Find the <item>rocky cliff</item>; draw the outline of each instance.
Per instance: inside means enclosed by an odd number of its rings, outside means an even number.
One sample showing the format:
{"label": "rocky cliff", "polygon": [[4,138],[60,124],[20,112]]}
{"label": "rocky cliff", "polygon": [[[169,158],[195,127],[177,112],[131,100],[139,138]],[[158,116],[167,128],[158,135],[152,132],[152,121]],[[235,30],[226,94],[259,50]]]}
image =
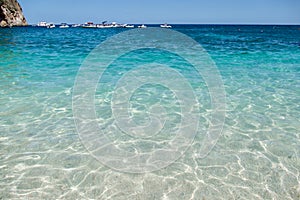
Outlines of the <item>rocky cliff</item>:
{"label": "rocky cliff", "polygon": [[26,26],[27,24],[26,20],[23,14],[22,9],[20,5],[17,0],[0,0],[0,27],[17,26]]}

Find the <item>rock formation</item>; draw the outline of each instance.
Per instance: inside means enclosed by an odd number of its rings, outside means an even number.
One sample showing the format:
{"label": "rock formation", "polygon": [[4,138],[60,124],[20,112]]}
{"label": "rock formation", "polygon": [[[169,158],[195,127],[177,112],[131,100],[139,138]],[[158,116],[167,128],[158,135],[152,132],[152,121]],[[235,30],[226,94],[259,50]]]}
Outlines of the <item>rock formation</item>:
{"label": "rock formation", "polygon": [[17,0],[0,0],[0,27],[20,26],[26,26],[27,24],[26,20],[23,14],[22,9],[20,5]]}

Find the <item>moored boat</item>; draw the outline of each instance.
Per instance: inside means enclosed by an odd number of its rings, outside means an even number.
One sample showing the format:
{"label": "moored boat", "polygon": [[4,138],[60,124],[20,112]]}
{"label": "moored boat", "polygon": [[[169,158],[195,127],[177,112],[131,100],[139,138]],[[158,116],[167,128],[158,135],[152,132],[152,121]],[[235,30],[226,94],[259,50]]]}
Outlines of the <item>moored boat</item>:
{"label": "moored boat", "polygon": [[97,25],[97,28],[126,28],[124,27],[128,24],[118,24],[117,22],[107,23],[107,21],[103,21],[105,22],[102,22],[102,24]]}
{"label": "moored boat", "polygon": [[132,25],[124,24],[124,28],[134,28],[136,26]]}
{"label": "moored boat", "polygon": [[47,26],[47,28],[51,28],[49,29],[54,28],[56,27],[55,24],[51,23],[48,23]]}
{"label": "moored boat", "polygon": [[69,28],[69,24],[68,26],[67,23],[60,23],[62,24],[58,27],[61,28]]}
{"label": "moored boat", "polygon": [[47,27],[47,22],[43,21],[40,22],[36,25],[39,27]]}
{"label": "moored boat", "polygon": [[138,28],[147,28],[147,26],[143,24],[143,25],[138,26]]}
{"label": "moored boat", "polygon": [[76,28],[81,26],[81,24],[74,24],[73,23],[72,28]]}
{"label": "moored boat", "polygon": [[113,28],[115,27],[111,24],[101,24],[97,25],[97,28]]}
{"label": "moored boat", "polygon": [[80,27],[84,28],[97,28],[97,25],[92,22],[86,22],[85,24]]}
{"label": "moored boat", "polygon": [[162,28],[172,28],[172,26],[167,24],[167,23],[164,24],[159,26]]}

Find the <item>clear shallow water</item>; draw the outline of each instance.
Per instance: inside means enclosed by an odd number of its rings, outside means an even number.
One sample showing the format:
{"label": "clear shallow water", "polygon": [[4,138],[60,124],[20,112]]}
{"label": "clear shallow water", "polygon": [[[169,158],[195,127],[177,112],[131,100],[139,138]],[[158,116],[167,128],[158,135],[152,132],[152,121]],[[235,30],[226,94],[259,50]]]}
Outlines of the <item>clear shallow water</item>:
{"label": "clear shallow water", "polygon": [[[51,30],[36,28],[17,28],[0,30],[0,161],[0,199],[168,199],[300,199],[300,107],[300,26],[176,26],[175,29],[198,41],[209,53],[217,65],[223,79],[227,97],[226,119],[223,133],[213,151],[203,160],[195,156],[204,136],[199,133],[191,147],[182,158],[166,168],[156,172],[144,174],[128,174],[114,171],[104,166],[90,155],[81,143],[74,124],[72,109],[72,90],[77,71],[87,55],[100,43],[122,30],[55,29]],[[181,60],[175,59],[176,67],[188,77],[201,103],[200,131],[205,131],[209,122],[210,102],[206,87],[200,77],[194,75],[189,68],[181,68]],[[167,62],[173,59],[172,55],[150,52],[151,57],[138,52],[126,55],[114,63],[104,78],[104,81],[117,79],[122,71],[132,64],[133,58],[142,62],[160,59]],[[144,105],[150,105],[158,100],[155,95],[156,91],[146,86],[132,97],[133,106],[136,112],[136,118],[147,121],[147,117],[143,113]],[[97,111],[98,116],[102,117],[99,123],[108,124],[112,121],[110,111],[102,109],[101,105],[106,104],[111,94],[99,86],[96,99],[99,104]],[[178,120],[178,107],[171,92],[161,88],[159,93],[169,98],[161,98],[161,103],[172,113],[171,118]]]}

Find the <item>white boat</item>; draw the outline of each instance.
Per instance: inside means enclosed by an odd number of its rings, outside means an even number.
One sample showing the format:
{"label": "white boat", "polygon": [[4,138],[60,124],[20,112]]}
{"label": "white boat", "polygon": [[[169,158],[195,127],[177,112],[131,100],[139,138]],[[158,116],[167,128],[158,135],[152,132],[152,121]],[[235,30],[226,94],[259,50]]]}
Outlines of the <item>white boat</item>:
{"label": "white boat", "polygon": [[65,24],[67,23],[63,23],[58,27],[61,28],[69,28],[69,25]]}
{"label": "white boat", "polygon": [[39,27],[47,27],[47,22],[43,21],[40,22],[36,25]]}
{"label": "white boat", "polygon": [[56,27],[55,24],[51,23],[48,23],[47,26],[47,28],[51,28],[49,29],[54,28]]}
{"label": "white boat", "polygon": [[126,26],[123,24],[119,24],[116,22],[114,22],[107,24],[107,21],[103,21],[105,22],[101,22],[103,23],[96,26],[99,28],[122,28]]}
{"label": "white boat", "polygon": [[85,24],[80,27],[84,28],[97,28],[97,25],[92,22],[86,22]]}
{"label": "white boat", "polygon": [[82,25],[80,24],[73,24],[72,27],[75,28],[80,27]]}
{"label": "white boat", "polygon": [[98,27],[96,28],[114,28],[115,26],[111,24],[101,24],[96,26]]}
{"label": "white boat", "polygon": [[[86,28],[99,28],[103,29],[110,28],[134,28],[134,25],[122,24],[116,23],[118,22],[107,23],[107,21],[105,21],[100,24],[95,24],[92,22],[88,22],[81,26],[81,27]],[[145,24],[144,26],[143,24],[142,28],[146,28]]]}
{"label": "white boat", "polygon": [[143,25],[138,26],[138,28],[147,28],[147,26],[143,24]]}
{"label": "white boat", "polygon": [[172,26],[167,24],[167,23],[164,24],[159,26],[162,28],[172,28]]}
{"label": "white boat", "polygon": [[124,28],[134,28],[134,25],[132,25],[124,24]]}
{"label": "white boat", "polygon": [[113,27],[111,28],[117,28],[122,27],[122,25],[115,22],[113,22],[109,25]]}

